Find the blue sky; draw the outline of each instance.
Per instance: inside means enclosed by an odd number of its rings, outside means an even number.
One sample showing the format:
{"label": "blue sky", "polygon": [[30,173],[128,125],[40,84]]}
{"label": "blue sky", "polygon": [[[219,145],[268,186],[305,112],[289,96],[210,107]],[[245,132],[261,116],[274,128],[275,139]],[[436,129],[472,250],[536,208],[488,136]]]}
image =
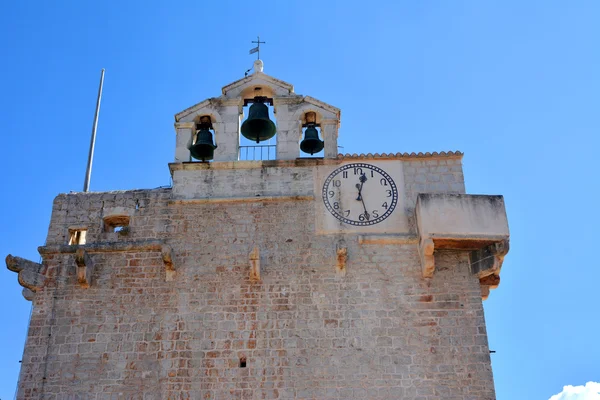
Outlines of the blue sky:
{"label": "blue sky", "polygon": [[[174,144],[173,115],[205,98],[219,96],[221,87],[241,77],[255,59],[247,54],[257,34],[266,42],[261,51],[267,73],[295,85],[295,92],[312,96],[342,109],[340,144],[346,152],[463,151],[467,192],[505,195],[511,233],[511,249],[503,268],[501,286],[484,302],[498,399],[548,399],[568,386],[600,381],[599,310],[597,273],[600,263],[593,250],[597,244],[599,182],[597,158],[600,122],[600,3],[593,1],[418,1],[358,2],[346,1],[213,2],[90,2],[4,1],[0,6],[0,129],[4,154],[0,159],[4,190],[0,200],[0,252],[38,260],[37,246],[44,244],[54,195],[82,188],[100,68],[107,68],[91,187],[95,191],[156,187],[170,184],[167,163],[172,160]],[[0,267],[0,399],[13,398],[31,304],[21,297],[15,273]],[[597,399],[562,396],[566,399]]]}

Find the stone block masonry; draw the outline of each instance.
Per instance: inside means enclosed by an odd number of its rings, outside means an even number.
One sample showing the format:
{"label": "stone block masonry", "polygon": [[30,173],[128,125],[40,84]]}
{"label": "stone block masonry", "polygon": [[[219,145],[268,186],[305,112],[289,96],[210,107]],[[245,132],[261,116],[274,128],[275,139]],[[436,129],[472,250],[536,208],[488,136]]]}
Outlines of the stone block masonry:
{"label": "stone block masonry", "polygon": [[[297,167],[276,162],[236,173],[217,162],[175,176],[173,189],[67,194],[56,197],[46,246],[41,248],[45,279],[32,298],[34,306],[19,382],[18,399],[423,399],[486,400],[495,398],[479,278],[471,271],[468,251],[443,250],[436,254],[436,273],[426,280],[422,275],[414,213],[418,192],[465,193],[459,154],[446,157],[395,157],[404,164],[404,211],[411,222],[405,241],[383,240],[359,240],[359,233],[315,235],[315,202],[321,198],[311,190],[314,170],[322,160],[307,161]],[[78,283],[76,249],[85,249],[85,266],[93,265],[88,287]],[[104,219],[121,215],[129,217],[126,233],[108,231]],[[70,228],[86,228],[86,245],[68,245]],[[208,197],[203,186],[209,176],[213,192]],[[266,175],[276,177],[278,185],[262,181]],[[343,274],[339,273],[340,252],[343,248]],[[252,265],[260,265],[260,274],[251,273]],[[341,158],[329,162],[349,162]]]}

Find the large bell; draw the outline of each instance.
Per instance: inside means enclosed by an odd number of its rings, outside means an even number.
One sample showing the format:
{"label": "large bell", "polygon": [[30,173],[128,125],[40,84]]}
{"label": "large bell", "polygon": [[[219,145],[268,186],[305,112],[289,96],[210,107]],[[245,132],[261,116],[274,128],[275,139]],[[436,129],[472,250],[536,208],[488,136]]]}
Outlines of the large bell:
{"label": "large bell", "polygon": [[214,155],[214,150],[218,146],[213,144],[212,134],[207,126],[202,126],[200,130],[197,133],[196,140],[194,144],[190,147],[190,152],[193,158],[203,161],[212,160]]}
{"label": "large bell", "polygon": [[308,153],[312,155],[321,151],[324,147],[324,142],[319,139],[319,134],[314,125],[309,125],[305,131],[305,135],[304,139],[300,142],[300,148],[303,152]]}
{"label": "large bell", "polygon": [[264,103],[256,102],[250,106],[248,118],[242,123],[241,132],[244,137],[257,143],[272,138],[276,133],[276,126],[269,118],[269,112],[268,108]]}

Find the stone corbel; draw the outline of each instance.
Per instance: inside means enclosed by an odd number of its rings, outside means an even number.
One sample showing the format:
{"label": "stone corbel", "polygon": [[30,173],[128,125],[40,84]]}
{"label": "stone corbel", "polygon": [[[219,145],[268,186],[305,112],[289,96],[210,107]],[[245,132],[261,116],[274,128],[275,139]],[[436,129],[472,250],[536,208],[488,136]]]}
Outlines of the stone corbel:
{"label": "stone corbel", "polygon": [[509,250],[509,240],[505,239],[491,244],[478,250],[474,250],[470,252],[471,268],[472,273],[477,275],[481,278],[494,274],[498,275],[505,257]]}
{"label": "stone corbel", "polygon": [[23,288],[22,293],[23,297],[27,300],[32,302],[35,297],[35,292],[27,288]]}
{"label": "stone corbel", "polygon": [[470,256],[471,272],[479,277],[483,300],[488,298],[490,289],[496,289],[500,283],[500,271],[505,257],[509,250],[509,240],[507,239],[492,244],[480,249],[471,251],[469,255]]}
{"label": "stone corbel", "polygon": [[261,277],[260,276],[261,271],[260,270],[260,255],[258,247],[254,247],[252,251],[251,251],[249,255],[250,273],[249,279],[254,282],[260,281]]}
{"label": "stone corbel", "polygon": [[24,287],[22,294],[26,300],[33,300],[34,294],[44,286],[46,279],[45,274],[45,268],[43,264],[38,263],[18,257],[13,256],[9,254],[6,258],[6,265],[9,270],[18,273],[18,281],[20,285]]}
{"label": "stone corbel", "polygon": [[176,270],[175,269],[173,261],[173,251],[171,247],[167,245],[161,245],[161,253],[166,272],[166,281],[171,281],[174,279]]}
{"label": "stone corbel", "polygon": [[429,278],[433,277],[435,266],[434,250],[435,248],[433,240],[430,238],[421,238],[419,242],[419,253],[421,261],[422,270],[422,274],[424,278]]}
{"label": "stone corbel", "polygon": [[94,265],[88,253],[82,248],[78,248],[75,254],[75,261],[77,268],[77,280],[80,286],[84,288],[89,288],[91,285],[91,281],[94,270]]}
{"label": "stone corbel", "polygon": [[338,275],[342,277],[346,275],[347,253],[348,255],[346,243],[342,241],[337,245],[336,252],[337,260],[336,267],[336,271]]}

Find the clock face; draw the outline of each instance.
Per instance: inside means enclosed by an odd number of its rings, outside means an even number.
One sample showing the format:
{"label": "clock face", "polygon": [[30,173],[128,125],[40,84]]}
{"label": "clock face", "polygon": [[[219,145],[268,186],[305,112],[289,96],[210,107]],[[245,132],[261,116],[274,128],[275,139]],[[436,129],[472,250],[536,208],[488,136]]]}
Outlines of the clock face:
{"label": "clock face", "polygon": [[398,202],[398,193],[396,185],[390,175],[377,166],[363,163],[351,163],[343,166],[333,171],[325,180],[322,191],[323,200],[327,210],[339,220],[347,224],[358,226],[364,226],[373,225],[381,222],[391,215]]}

